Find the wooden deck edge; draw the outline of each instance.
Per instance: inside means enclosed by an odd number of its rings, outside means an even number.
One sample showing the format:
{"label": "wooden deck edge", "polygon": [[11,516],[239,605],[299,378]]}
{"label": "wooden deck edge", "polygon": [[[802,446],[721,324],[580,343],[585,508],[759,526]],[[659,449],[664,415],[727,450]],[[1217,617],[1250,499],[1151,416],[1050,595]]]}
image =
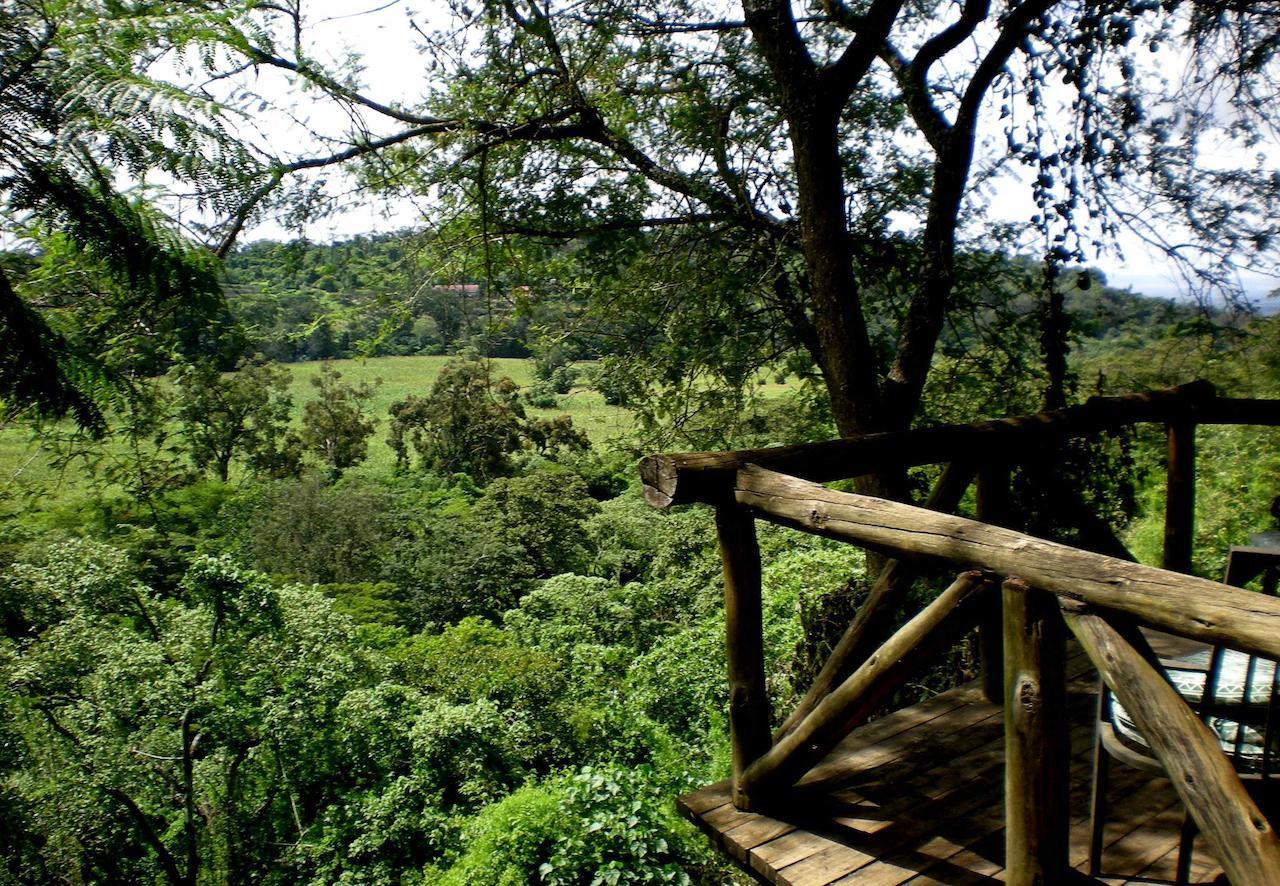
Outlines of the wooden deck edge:
{"label": "wooden deck edge", "polygon": [[[707,785],[675,799],[676,811],[710,839],[711,846],[755,882],[828,886],[901,883],[996,882],[1001,864],[992,865],[1000,851],[987,844],[1002,839],[1003,826],[983,810],[985,786],[995,768],[991,755],[1004,739],[992,726],[1001,709],[979,697],[972,682],[854,730],[817,770],[825,770],[814,784],[799,788],[802,811],[783,805],[778,819],[761,812],[742,812],[733,806],[730,779]],[[1151,824],[1164,833],[1178,807],[1169,786],[1146,783],[1152,776],[1134,772],[1132,779],[1117,773],[1113,801],[1118,827],[1108,827],[1107,845],[1120,877],[1091,880],[1081,870],[1087,862],[1081,851],[1088,828],[1086,796],[1091,743],[1085,734],[1091,722],[1097,683],[1086,655],[1074,648],[1067,660],[1072,715],[1071,820],[1073,876],[1090,883],[1146,883],[1145,875],[1164,873],[1170,864],[1169,839],[1141,832]],[[876,844],[875,829],[867,831],[868,841],[843,839],[843,827],[858,827],[860,802],[874,809],[883,801],[861,787],[864,783],[873,790],[890,789],[903,794],[924,791],[921,802],[942,804],[950,817],[933,836],[910,822],[914,814],[894,800],[881,808],[898,819],[902,832]],[[948,744],[948,765],[974,766],[968,779],[937,776],[940,757],[935,753],[917,753],[933,742]],[[921,857],[912,842],[922,837],[940,853],[933,862]],[[1198,878],[1214,866],[1196,856]],[[855,759],[872,765],[854,772],[845,768]],[[836,811],[846,803],[850,812]]]}
{"label": "wooden deck edge", "polygon": [[[727,779],[676,798],[676,811],[707,836],[716,850],[759,883],[769,886],[772,882],[751,866],[749,852],[739,852],[726,841],[726,835],[735,829],[721,830],[706,820],[705,813],[717,807],[705,807],[705,800],[698,802],[710,792],[721,793],[727,803],[731,797],[731,782]],[[771,822],[777,829],[777,833],[768,839],[794,831],[796,826],[756,813],[741,813],[763,822]]]}

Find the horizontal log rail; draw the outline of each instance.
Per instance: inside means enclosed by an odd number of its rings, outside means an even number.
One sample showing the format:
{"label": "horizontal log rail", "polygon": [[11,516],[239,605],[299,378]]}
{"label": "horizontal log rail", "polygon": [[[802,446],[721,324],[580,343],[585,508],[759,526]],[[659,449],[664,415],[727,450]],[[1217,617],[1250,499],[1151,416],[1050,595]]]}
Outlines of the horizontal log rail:
{"label": "horizontal log rail", "polygon": [[966,568],[990,570],[1000,574],[1020,577],[1033,586],[1067,598],[1127,614],[1143,624],[1211,644],[1221,644],[1273,658],[1280,658],[1280,598],[1268,597],[1212,581],[1101,555],[983,523],[878,498],[828,489],[820,485],[754,466],[738,470],[735,491],[736,502],[767,520],[824,536],[844,540],[896,556],[934,558]]}
{"label": "horizontal log rail", "polygon": [[659,508],[688,503],[721,504],[731,496],[734,475],[743,465],[752,464],[818,482],[845,479],[883,470],[944,462],[963,457],[1000,460],[1047,442],[1116,429],[1137,423],[1178,421],[1202,424],[1239,424],[1280,425],[1280,400],[1245,400],[1217,397],[1211,383],[1199,381],[1172,388],[1124,396],[1092,398],[1082,405],[1028,415],[981,422],[857,436],[815,443],[730,452],[699,452],[651,455],[641,461],[640,470],[648,503]]}

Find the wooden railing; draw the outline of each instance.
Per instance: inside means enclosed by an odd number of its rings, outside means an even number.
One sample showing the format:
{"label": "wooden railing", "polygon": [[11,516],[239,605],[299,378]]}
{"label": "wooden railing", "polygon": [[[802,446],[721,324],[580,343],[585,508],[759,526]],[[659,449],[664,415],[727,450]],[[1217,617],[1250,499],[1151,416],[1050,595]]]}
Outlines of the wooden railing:
{"label": "wooden railing", "polygon": [[[1189,638],[1280,659],[1280,600],[1189,575],[1194,524],[1194,428],[1201,423],[1280,425],[1280,401],[1219,399],[1205,382],[1163,391],[1091,401],[1080,407],[997,421],[754,451],[652,456],[641,465],[648,500],[657,507],[696,502],[713,505],[724,564],[734,802],[741,809],[769,807],[887,699],[930,654],[979,626],[987,694],[1004,705],[1006,746],[1006,880],[1011,884],[1056,883],[1069,878],[1065,637],[1069,629],[1144,735],[1233,884],[1280,884],[1280,842],[1210,733],[1167,681],[1139,625]],[[1113,535],[1068,501],[1067,511],[1081,515],[1080,533],[1099,553],[1048,541],[997,525],[1012,522],[1008,472],[1025,454],[1064,440],[1142,421],[1165,423],[1169,445],[1164,569],[1137,564]],[[803,699],[772,735],[762,641],[761,564],[755,532],[756,518],[858,545],[890,557],[866,600]],[[926,463],[947,463],[924,508],[823,487],[820,482]],[[948,563],[964,569],[949,587],[883,642],[879,640],[919,567]],[[979,521],[949,515],[976,478]]]}

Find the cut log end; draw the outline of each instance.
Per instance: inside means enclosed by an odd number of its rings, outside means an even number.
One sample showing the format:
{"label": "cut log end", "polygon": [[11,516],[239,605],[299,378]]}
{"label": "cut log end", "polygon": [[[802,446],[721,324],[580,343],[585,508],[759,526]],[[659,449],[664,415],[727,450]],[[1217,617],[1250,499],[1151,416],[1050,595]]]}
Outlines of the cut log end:
{"label": "cut log end", "polygon": [[653,508],[662,509],[671,506],[674,502],[677,479],[677,474],[670,458],[664,455],[650,455],[640,460],[639,471],[643,484],[645,499]]}

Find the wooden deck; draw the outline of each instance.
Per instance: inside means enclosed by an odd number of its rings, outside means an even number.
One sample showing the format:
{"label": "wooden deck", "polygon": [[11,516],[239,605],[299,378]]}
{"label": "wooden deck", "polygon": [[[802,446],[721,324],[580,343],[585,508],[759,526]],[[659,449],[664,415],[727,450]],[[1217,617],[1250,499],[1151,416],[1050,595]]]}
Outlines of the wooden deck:
{"label": "wooden deck", "polygon": [[[801,781],[776,817],[740,812],[731,805],[727,780],[679,798],[679,810],[707,833],[719,848],[760,881],[797,886],[895,886],[899,884],[978,884],[1003,880],[1003,719],[1001,709],[985,701],[976,685],[968,685],[884,717],[857,730]],[[1115,763],[1103,861],[1103,884],[1173,882],[1182,809],[1168,782]],[[1076,655],[1068,667],[1072,723],[1071,861],[1082,873],[1087,866],[1089,782],[1096,688],[1086,661]],[[1221,872],[1201,840],[1195,849],[1192,883],[1213,882]]]}

